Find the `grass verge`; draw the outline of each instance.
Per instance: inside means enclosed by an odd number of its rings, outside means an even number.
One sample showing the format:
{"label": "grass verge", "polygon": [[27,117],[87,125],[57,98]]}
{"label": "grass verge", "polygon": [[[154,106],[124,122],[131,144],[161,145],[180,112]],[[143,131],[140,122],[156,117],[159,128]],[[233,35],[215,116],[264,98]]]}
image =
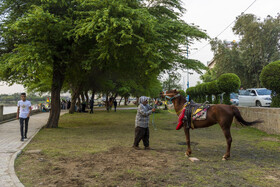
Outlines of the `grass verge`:
{"label": "grass verge", "polygon": [[[153,150],[149,151],[141,150],[135,150],[131,148],[134,136],[134,123],[136,110],[120,110],[115,112],[97,111],[93,114],[85,113],[67,114],[61,117],[58,129],[42,129],[24,150],[15,163],[16,173],[25,186],[280,186],[280,136],[270,135],[250,127],[241,127],[233,125],[232,131],[233,142],[231,152],[231,161],[222,161],[221,159],[226,150],[226,142],[222,131],[218,125],[202,129],[191,130],[191,136],[193,156],[201,160],[195,164],[191,162],[183,155],[186,149],[184,132],[175,130],[177,119],[175,115],[167,111],[162,111],[155,116],[156,131],[150,123],[150,143]],[[31,150],[41,150],[41,153],[27,153]]]}

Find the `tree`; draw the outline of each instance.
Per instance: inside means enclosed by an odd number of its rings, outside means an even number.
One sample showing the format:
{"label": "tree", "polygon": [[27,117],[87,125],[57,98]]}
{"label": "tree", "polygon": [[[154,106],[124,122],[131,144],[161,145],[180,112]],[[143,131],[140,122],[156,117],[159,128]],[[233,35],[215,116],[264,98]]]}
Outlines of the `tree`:
{"label": "tree", "polygon": [[[60,113],[60,92],[64,81],[67,65],[73,58],[73,52],[80,46],[73,41],[69,31],[74,28],[74,12],[77,6],[74,1],[41,1],[37,0],[31,1],[19,0],[21,1],[2,1],[1,15],[8,15],[2,20],[1,31],[3,38],[1,45],[1,76],[3,80],[11,83],[18,83],[22,84],[26,87],[36,84],[43,84],[42,78],[51,80],[51,95],[52,99],[51,106],[52,109],[47,123],[47,127],[57,127]],[[19,6],[13,6],[15,2]]]}
{"label": "tree", "polygon": [[[214,68],[204,75],[205,77],[206,78],[214,80],[216,79],[223,74],[228,73],[234,73],[238,75],[239,77],[243,77],[241,79],[245,81],[246,79],[244,75],[245,74],[244,67],[240,54],[239,43],[233,41],[233,42],[222,41],[215,39],[214,39],[210,42],[211,44],[211,48],[214,53],[214,58],[215,64]],[[205,81],[204,79],[201,80]]]}
{"label": "tree", "polygon": [[182,0],[141,0],[143,5],[156,20],[154,29],[157,34],[155,38],[159,48],[158,49],[159,55],[157,61],[160,62],[159,67],[161,71],[168,70],[174,70],[174,68],[192,69],[198,73],[202,73],[201,70],[206,69],[205,65],[197,60],[191,59],[186,58],[187,49],[181,47],[184,46],[191,45],[194,40],[207,39],[208,37],[205,32],[201,31],[197,26],[188,24],[179,17],[182,17],[186,10],[182,6]]}
{"label": "tree", "polygon": [[261,87],[259,78],[261,71],[265,65],[272,61],[280,59],[279,41],[280,37],[280,16],[275,18],[268,16],[262,21],[255,16],[251,14],[244,14],[236,18],[236,22],[233,28],[233,32],[241,38],[240,42],[223,42],[216,39],[212,40],[211,45],[212,49],[214,52],[214,59],[216,63],[214,69],[217,73],[217,77],[225,73],[234,73],[239,76],[244,87]]}
{"label": "tree", "polygon": [[242,60],[246,68],[247,72],[246,72],[249,76],[250,81],[253,81],[253,85],[260,88],[260,82],[259,78],[261,71],[265,65],[272,61],[278,60],[280,57],[279,45],[280,33],[280,15],[276,18],[269,16],[266,17],[263,22],[255,16],[251,14],[246,14],[238,17],[234,27],[233,28],[234,33],[241,36],[240,47]]}
{"label": "tree", "polygon": [[208,69],[204,74],[200,76],[200,79],[204,82],[211,82],[217,79],[217,71],[215,67],[211,69]]}
{"label": "tree", "polygon": [[272,97],[272,101],[271,106],[274,107],[280,107],[280,61],[274,61],[276,62],[272,62],[265,66],[261,73],[260,78],[262,85],[269,89],[271,89],[273,92]]}
{"label": "tree", "polygon": [[217,81],[220,90],[225,93],[223,97],[223,103],[226,104],[230,105],[230,93],[233,92],[237,92],[241,84],[239,77],[235,74],[231,73],[221,75],[218,79],[218,83]]}
{"label": "tree", "polygon": [[[184,50],[180,46],[185,45],[187,36],[189,41],[207,37],[205,33],[194,26],[190,26],[179,18],[183,11],[180,0],[162,1],[143,1],[135,0],[105,1],[99,0],[95,1],[89,0],[82,1],[76,0],[65,0],[61,1],[53,0],[10,0],[1,2],[0,14],[2,15],[1,33],[2,37],[0,49],[0,73],[1,78],[11,84],[19,83],[30,89],[37,87],[41,92],[51,89],[52,107],[47,127],[57,127],[60,113],[60,90],[64,89],[79,90],[79,85],[86,85],[82,90],[95,86],[103,92],[116,92],[120,87],[117,80],[131,80],[137,84],[130,90],[136,94],[146,91],[151,82],[162,72],[175,67],[187,67],[199,72],[205,65],[195,60],[186,59],[183,54]],[[97,82],[93,83],[83,78],[71,81],[71,76],[77,78],[77,71],[84,75],[89,74],[92,78],[97,79],[97,75],[102,75],[103,86]],[[68,83],[71,87],[62,85]],[[48,82],[52,84],[43,84]]]}

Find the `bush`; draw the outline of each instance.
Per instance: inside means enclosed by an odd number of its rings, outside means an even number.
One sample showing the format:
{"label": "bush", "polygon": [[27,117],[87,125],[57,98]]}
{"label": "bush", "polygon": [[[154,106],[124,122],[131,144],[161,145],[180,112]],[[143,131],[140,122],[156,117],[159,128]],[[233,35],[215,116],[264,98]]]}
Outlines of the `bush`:
{"label": "bush", "polygon": [[218,81],[216,80],[214,81],[213,81],[208,84],[208,88],[207,88],[209,93],[210,93],[214,95],[215,95],[215,100],[213,102],[214,104],[218,104],[219,102],[219,94],[223,93],[222,92],[218,85]]}
{"label": "bush", "polygon": [[184,93],[184,90],[179,90],[180,95],[186,98],[187,95],[185,91]]}
{"label": "bush", "polygon": [[202,83],[202,85],[201,83],[199,87],[200,93],[201,102],[205,102],[206,101],[207,89],[207,84],[206,83]]}
{"label": "bush", "polygon": [[187,88],[186,93],[188,96],[189,94],[189,99],[192,99],[193,97],[193,93],[194,87],[189,87],[191,88]]}
{"label": "bush", "polygon": [[272,101],[271,106],[274,107],[280,107],[280,68],[280,61],[276,61],[270,63],[264,67],[260,75],[261,84],[268,89],[269,89],[277,93],[273,96],[272,94]]}
{"label": "bush", "polygon": [[230,98],[230,93],[225,93],[223,96],[223,104],[231,105]]}
{"label": "bush", "polygon": [[195,87],[196,89],[195,88],[196,92],[196,102],[200,103],[203,102],[204,89],[202,84],[200,84]]}
{"label": "bush", "polygon": [[232,73],[228,73],[221,75],[218,79],[218,84],[219,88],[221,91],[226,93],[237,92],[241,84],[239,77],[236,74]]}
{"label": "bush", "polygon": [[220,90],[225,93],[223,101],[224,104],[230,104],[230,98],[229,94],[232,92],[237,92],[241,84],[241,82],[239,78],[236,74],[232,73],[228,73],[221,75],[218,79],[218,85]]}

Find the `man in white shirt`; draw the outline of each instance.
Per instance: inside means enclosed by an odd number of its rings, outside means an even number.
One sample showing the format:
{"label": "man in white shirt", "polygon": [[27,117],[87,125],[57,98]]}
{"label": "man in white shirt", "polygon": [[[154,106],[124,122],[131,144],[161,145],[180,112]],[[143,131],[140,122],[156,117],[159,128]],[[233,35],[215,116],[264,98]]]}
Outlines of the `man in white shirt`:
{"label": "man in white shirt", "polygon": [[[20,125],[21,139],[19,140],[24,141],[24,137],[26,140],[27,136],[28,126],[29,119],[31,112],[31,102],[27,100],[26,99],[26,93],[21,93],[21,99],[22,100],[18,101],[17,120],[18,118],[20,121]],[[25,133],[23,133],[24,131],[24,123],[25,125]]]}

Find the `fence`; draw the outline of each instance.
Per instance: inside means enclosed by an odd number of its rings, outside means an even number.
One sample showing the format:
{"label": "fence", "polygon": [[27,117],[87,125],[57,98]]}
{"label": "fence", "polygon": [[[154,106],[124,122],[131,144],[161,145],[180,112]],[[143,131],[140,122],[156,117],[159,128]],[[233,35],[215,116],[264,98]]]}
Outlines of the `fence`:
{"label": "fence", "polygon": [[[8,121],[15,120],[17,115],[16,111],[15,113],[5,114],[5,115],[3,114],[4,110],[4,106],[2,105],[0,105],[0,124]],[[35,110],[32,110],[31,114],[39,113],[41,110],[39,109]]]}

